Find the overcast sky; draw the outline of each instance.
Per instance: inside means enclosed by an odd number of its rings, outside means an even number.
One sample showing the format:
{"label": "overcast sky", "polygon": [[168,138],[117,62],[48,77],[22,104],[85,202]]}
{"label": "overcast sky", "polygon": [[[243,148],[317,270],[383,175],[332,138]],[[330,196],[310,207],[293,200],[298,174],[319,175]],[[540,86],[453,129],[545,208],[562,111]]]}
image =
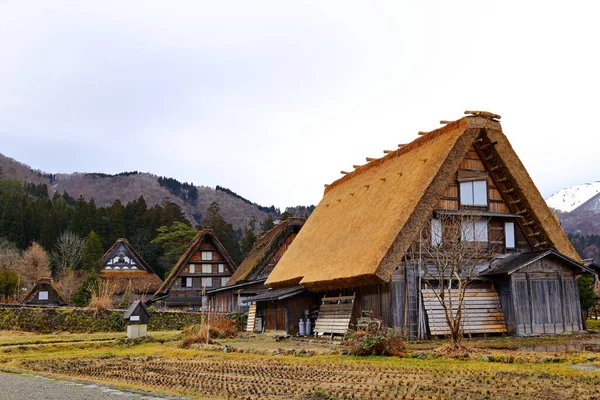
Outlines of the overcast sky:
{"label": "overcast sky", "polygon": [[98,172],[145,171],[207,186],[222,185],[259,204],[281,206],[318,203],[324,185],[340,177],[340,172],[417,137],[417,131],[436,129],[440,120],[459,119],[467,109],[488,110],[502,115],[502,128],[544,196],[569,185],[600,180],[598,116],[600,87],[599,2],[365,1],[117,1],[0,1],[0,152],[46,172]]}

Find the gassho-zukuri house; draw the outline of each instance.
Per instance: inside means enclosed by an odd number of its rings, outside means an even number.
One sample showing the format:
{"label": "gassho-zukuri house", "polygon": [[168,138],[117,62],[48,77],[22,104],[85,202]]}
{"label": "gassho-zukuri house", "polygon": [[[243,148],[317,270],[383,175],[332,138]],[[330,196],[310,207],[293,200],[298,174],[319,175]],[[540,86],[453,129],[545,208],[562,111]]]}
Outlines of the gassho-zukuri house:
{"label": "gassho-zukuri house", "polygon": [[207,311],[211,309],[207,293],[212,290],[226,285],[237,267],[225,248],[211,229],[206,229],[198,232],[171,271],[160,288],[156,292],[152,301],[157,307],[162,308],[196,311]]}
{"label": "gassho-zukuri house", "polygon": [[[290,247],[270,274],[265,285],[276,291],[301,287],[320,295],[322,302],[314,331],[326,333],[342,332],[365,313],[381,318],[386,325],[402,331],[411,338],[450,334],[438,299],[431,294],[439,287],[439,278],[427,272],[439,264],[439,258],[423,253],[422,248],[445,249],[451,241],[471,250],[488,251],[488,258],[460,268],[472,271],[471,284],[466,292],[462,329],[465,334],[506,333],[510,334],[555,333],[583,330],[577,282],[577,276],[593,271],[584,265],[563,231],[557,219],[545,202],[502,130],[498,115],[485,112],[466,112],[467,116],[430,132],[420,132],[420,137],[377,159],[371,159],[326,187],[324,196]],[[461,229],[458,240],[452,241],[447,224],[458,224]]]}
{"label": "gassho-zukuri house", "polygon": [[101,271],[100,278],[111,285],[114,290],[113,300],[113,304],[118,304],[121,302],[127,302],[123,306],[128,306],[133,301],[137,300],[146,301],[150,299],[163,282],[130,243],[126,238],[118,238],[110,249],[109,248],[100,261]]}

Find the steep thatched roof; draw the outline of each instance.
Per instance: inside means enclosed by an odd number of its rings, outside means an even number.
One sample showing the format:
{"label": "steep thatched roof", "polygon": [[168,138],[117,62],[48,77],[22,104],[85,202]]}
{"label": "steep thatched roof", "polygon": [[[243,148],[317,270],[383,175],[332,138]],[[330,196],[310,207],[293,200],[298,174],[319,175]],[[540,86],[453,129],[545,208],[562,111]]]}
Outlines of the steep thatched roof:
{"label": "steep thatched roof", "polygon": [[291,233],[298,233],[306,220],[305,218],[297,217],[291,217],[286,220],[281,222],[261,236],[254,244],[251,250],[235,272],[230,278],[227,285],[230,286],[252,279],[256,279],[255,274],[259,272],[272,258]]}
{"label": "steep thatched roof", "polygon": [[100,263],[103,266],[116,255],[120,248],[124,247],[129,254],[127,254],[135,260],[136,266],[140,269],[118,270],[112,270],[102,269],[100,278],[114,285],[115,294],[120,295],[125,293],[129,287],[132,292],[136,294],[152,294],[159,289],[163,282],[154,272],[137,251],[129,242],[126,238],[119,238],[103,256]]}
{"label": "steep thatched roof", "polygon": [[485,135],[487,140],[498,142],[490,144],[503,164],[503,172],[514,181],[539,229],[543,231],[548,239],[545,245],[579,261],[578,256],[503,133],[499,122],[486,116],[469,116],[450,123],[439,129],[428,133],[408,144],[347,174],[326,188],[324,196],[289,249],[284,255],[266,282],[266,286],[277,287],[301,285],[311,290],[326,290],[379,283],[389,281],[392,273],[400,263],[405,252],[429,218],[439,198],[458,169],[461,161],[478,138]]}
{"label": "steep thatched roof", "polygon": [[68,303],[64,296],[54,282],[52,278],[40,278],[30,290],[25,294],[24,298],[21,303],[26,304],[34,300],[34,296],[41,290],[45,290],[49,292],[49,301],[52,297],[53,301],[48,302],[55,302],[59,305],[67,305]]}
{"label": "steep thatched roof", "polygon": [[182,270],[189,261],[192,256],[198,249],[203,242],[207,239],[211,240],[214,245],[224,258],[226,263],[235,271],[237,267],[235,263],[228,253],[226,249],[214,234],[211,229],[207,229],[203,230],[200,230],[192,240],[186,250],[172,269],[162,285],[155,294],[155,296],[167,293]]}

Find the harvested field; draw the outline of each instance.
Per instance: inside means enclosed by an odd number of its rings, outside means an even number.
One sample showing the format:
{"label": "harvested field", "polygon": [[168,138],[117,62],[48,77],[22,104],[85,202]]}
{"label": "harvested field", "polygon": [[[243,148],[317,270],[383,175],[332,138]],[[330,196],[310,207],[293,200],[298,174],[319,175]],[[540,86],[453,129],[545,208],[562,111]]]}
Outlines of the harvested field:
{"label": "harvested field", "polygon": [[219,354],[187,359],[160,357],[127,357],[33,360],[22,361],[20,366],[28,370],[51,373],[99,381],[120,382],[128,385],[146,387],[204,398],[254,399],[310,399],[314,398],[365,399],[460,399],[520,399],[525,398],[548,399],[599,399],[600,374],[596,371],[568,371],[568,366],[547,366],[542,370],[538,364],[532,366],[467,362],[448,360],[396,360],[392,363],[381,360],[374,361],[342,360],[329,357],[312,360],[289,360],[272,357],[248,357]]}

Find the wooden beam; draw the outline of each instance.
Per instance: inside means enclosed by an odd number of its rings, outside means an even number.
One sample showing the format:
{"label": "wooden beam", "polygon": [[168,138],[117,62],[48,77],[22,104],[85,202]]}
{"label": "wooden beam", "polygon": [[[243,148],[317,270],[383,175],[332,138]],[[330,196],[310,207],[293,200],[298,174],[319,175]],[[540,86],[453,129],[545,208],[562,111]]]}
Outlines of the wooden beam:
{"label": "wooden beam", "polygon": [[446,125],[451,123],[454,121],[440,120],[440,124]]}
{"label": "wooden beam", "polygon": [[497,114],[485,111],[480,111],[472,110],[474,111],[467,110],[463,113],[466,115],[469,115],[482,117],[488,119],[501,119],[501,116]]}
{"label": "wooden beam", "polygon": [[499,178],[496,182],[501,183],[506,181],[509,179],[506,177],[501,177],[503,178]]}
{"label": "wooden beam", "polygon": [[483,150],[488,148],[489,147],[495,146],[498,142],[496,141],[492,141],[494,142],[490,142],[482,145],[479,147]]}
{"label": "wooden beam", "polygon": [[366,157],[366,161],[369,162],[376,160],[378,159],[376,158],[374,158]]}
{"label": "wooden beam", "polygon": [[343,170],[339,172],[344,175],[351,173],[350,172],[344,171],[343,171]]}
{"label": "wooden beam", "polygon": [[353,165],[353,168],[356,169],[362,166],[363,165]]}
{"label": "wooden beam", "polygon": [[383,150],[384,154],[388,154],[393,152],[396,150]]}
{"label": "wooden beam", "polygon": [[418,134],[419,136],[423,136],[427,134],[428,132],[423,131],[419,131]]}

